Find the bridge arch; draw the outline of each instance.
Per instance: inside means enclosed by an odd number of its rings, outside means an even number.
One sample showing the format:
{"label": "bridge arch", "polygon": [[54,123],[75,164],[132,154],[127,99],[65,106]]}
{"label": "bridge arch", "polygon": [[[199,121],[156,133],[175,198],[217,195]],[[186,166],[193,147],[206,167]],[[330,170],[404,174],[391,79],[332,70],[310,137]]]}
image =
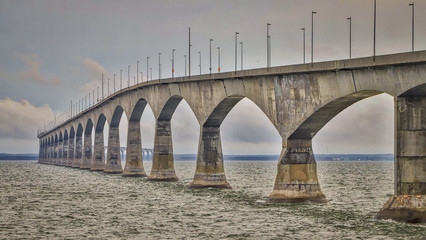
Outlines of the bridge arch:
{"label": "bridge arch", "polygon": [[105,166],[104,173],[122,173],[123,171],[121,163],[120,144],[120,136],[119,127],[121,118],[124,111],[123,107],[121,105],[117,105],[114,111],[109,124],[108,141],[107,160]]}

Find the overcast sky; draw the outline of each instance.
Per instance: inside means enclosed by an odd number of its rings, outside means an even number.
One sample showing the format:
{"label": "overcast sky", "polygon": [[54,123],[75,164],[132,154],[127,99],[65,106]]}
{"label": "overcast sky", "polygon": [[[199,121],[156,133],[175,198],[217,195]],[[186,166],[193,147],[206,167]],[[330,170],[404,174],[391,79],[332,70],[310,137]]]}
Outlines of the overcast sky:
{"label": "overcast sky", "polygon": [[[146,57],[150,56],[154,79],[158,78],[158,53],[162,52],[163,78],[171,75],[171,51],[175,47],[175,73],[178,77],[184,74],[184,54],[187,54],[188,27],[191,27],[192,51],[192,73],[199,73],[197,51],[202,51],[202,72],[207,74],[209,62],[209,39],[213,37],[212,69],[217,70],[217,45],[221,48],[221,71],[231,71],[234,67],[234,32],[239,31],[239,41],[244,42],[244,69],[266,67],[266,22],[271,23],[272,66],[297,64],[302,62],[302,27],[306,27],[306,60],[310,60],[311,10],[318,12],[314,18],[314,61],[322,61],[348,58],[349,28],[347,17],[352,17],[352,58],[372,55],[373,37],[373,0],[328,0],[234,1],[228,0],[156,1],[70,1],[0,0],[0,152],[38,152],[37,127],[53,120],[54,113],[59,114],[69,108],[71,100],[76,101],[99,86],[101,73],[112,80],[112,74],[119,74],[121,68],[127,77],[127,66],[131,65],[133,80],[137,60],[141,61],[140,69],[146,77]],[[360,102],[343,111],[326,125],[314,139],[314,152],[319,153],[393,153],[393,98],[384,94]],[[249,100],[243,99],[230,113],[223,123],[221,129],[224,154],[278,154],[281,149],[281,140],[278,133],[267,118],[257,106]],[[411,9],[407,4],[415,2],[416,50],[426,50],[426,0],[377,0],[377,55],[411,51]],[[199,126],[187,103],[182,100],[172,120],[172,127],[175,153],[197,153]],[[141,120],[143,147],[153,147],[154,118],[149,106],[145,111]],[[125,145],[127,124],[121,121],[121,142]]]}

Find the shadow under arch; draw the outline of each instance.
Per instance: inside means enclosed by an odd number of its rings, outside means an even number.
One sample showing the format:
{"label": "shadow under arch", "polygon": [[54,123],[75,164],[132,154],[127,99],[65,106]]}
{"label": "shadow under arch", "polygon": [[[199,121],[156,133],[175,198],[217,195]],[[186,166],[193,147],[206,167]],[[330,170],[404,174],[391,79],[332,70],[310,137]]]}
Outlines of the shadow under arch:
{"label": "shadow under arch", "polygon": [[58,162],[58,151],[59,153],[58,149],[59,143],[58,135],[56,132],[54,136],[53,150],[54,164],[57,164]]}
{"label": "shadow under arch", "polygon": [[123,171],[121,163],[120,144],[119,126],[122,115],[124,111],[121,105],[117,105],[113,113],[110,124],[109,129],[108,139],[107,160],[105,166],[104,173],[122,173]]}
{"label": "shadow under arch", "polygon": [[105,168],[105,152],[104,145],[105,147],[104,140],[104,131],[105,123],[108,121],[103,113],[101,113],[98,118],[96,122],[96,126],[94,126],[95,133],[94,140],[94,147],[92,160],[90,168],[91,171],[103,171]]}
{"label": "shadow under arch", "polygon": [[69,139],[68,130],[66,129],[64,130],[64,134],[63,151],[63,165],[65,166],[67,165],[68,157],[68,151],[69,153],[68,145]]}
{"label": "shadow under arch", "polygon": [[71,167],[73,163],[75,154],[75,131],[74,126],[71,126],[69,133],[68,150],[68,158],[66,166]]}
{"label": "shadow under arch", "polygon": [[63,137],[62,131],[60,131],[58,139],[58,158],[57,162],[59,165],[63,165]]}

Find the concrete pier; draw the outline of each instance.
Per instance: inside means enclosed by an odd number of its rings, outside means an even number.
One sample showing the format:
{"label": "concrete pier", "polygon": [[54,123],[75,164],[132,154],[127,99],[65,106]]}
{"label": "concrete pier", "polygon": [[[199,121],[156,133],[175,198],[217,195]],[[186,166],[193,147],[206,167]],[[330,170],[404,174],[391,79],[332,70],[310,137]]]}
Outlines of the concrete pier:
{"label": "concrete pier", "polygon": [[323,203],[327,202],[325,197],[320,188],[317,175],[317,168],[315,158],[312,149],[312,139],[288,139],[283,145],[280,160],[277,166],[277,173],[274,188],[267,201],[267,202],[272,203],[300,202],[309,201]]}
{"label": "concrete pier", "polygon": [[103,130],[101,131],[95,131],[94,151],[94,154],[90,169],[92,171],[103,171],[105,168],[105,158],[104,141]]}
{"label": "concrete pier", "polygon": [[138,121],[129,121],[128,129],[127,146],[127,150],[125,167],[123,172],[123,176],[145,177],[147,176],[144,170],[143,164],[141,139],[140,122]]}
{"label": "concrete pier", "polygon": [[92,156],[92,142],[91,131],[89,132],[85,132],[84,139],[83,155],[80,167],[80,169],[89,169],[91,168]]}
{"label": "concrete pier", "polygon": [[58,154],[57,161],[57,165],[62,166],[63,166],[63,141],[60,140],[58,144],[57,151],[58,151],[57,156]]}
{"label": "concrete pier", "polygon": [[123,171],[121,163],[120,146],[119,129],[118,125],[117,127],[113,127],[111,126],[109,130],[108,146],[107,155],[107,159],[105,167],[104,172],[105,173],[121,174]]}
{"label": "concrete pier", "polygon": [[170,120],[157,120],[156,124],[154,140],[154,148],[152,168],[150,175],[149,174],[148,180],[159,181],[177,181],[178,179],[175,172],[174,166],[173,149],[172,140],[171,127]]}
{"label": "concrete pier", "polygon": [[426,130],[426,97],[420,96],[412,96],[409,92],[406,96],[398,97],[395,105],[396,123],[396,151],[395,162],[395,195],[390,198],[376,216],[379,219],[393,219],[398,221],[411,222],[426,222]]}
{"label": "concrete pier", "polygon": [[218,188],[232,188],[227,181],[224,170],[222,149],[221,145],[220,130],[220,126],[203,126],[201,130],[199,142],[197,158],[195,175],[193,180],[190,185],[190,188],[205,188],[209,187]]}
{"label": "concrete pier", "polygon": [[71,167],[72,167],[73,161],[74,163],[75,149],[75,140],[74,138],[70,138],[68,144],[69,148],[68,146],[68,157],[66,166]]}
{"label": "concrete pier", "polygon": [[63,148],[63,161],[62,159],[63,164],[62,164],[63,166],[67,166],[68,160],[68,153],[69,151],[68,146],[69,148],[68,143],[68,139],[64,139]]}
{"label": "concrete pier", "polygon": [[72,162],[72,167],[75,168],[79,168],[81,164],[82,152],[82,136],[78,136],[77,134],[76,138],[75,149],[75,154],[73,164]]}

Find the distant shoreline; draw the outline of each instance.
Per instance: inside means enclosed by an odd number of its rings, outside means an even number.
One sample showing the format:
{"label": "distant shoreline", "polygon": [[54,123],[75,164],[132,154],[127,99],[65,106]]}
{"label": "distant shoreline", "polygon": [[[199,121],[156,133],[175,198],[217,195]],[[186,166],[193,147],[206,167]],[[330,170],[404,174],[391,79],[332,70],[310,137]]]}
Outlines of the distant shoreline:
{"label": "distant shoreline", "polygon": [[[316,161],[394,161],[394,154],[315,154]],[[224,160],[243,161],[276,161],[279,159],[279,155],[224,155]],[[38,160],[38,154],[12,154],[0,153],[0,160]],[[174,159],[177,161],[196,160],[196,154],[174,154]]]}

